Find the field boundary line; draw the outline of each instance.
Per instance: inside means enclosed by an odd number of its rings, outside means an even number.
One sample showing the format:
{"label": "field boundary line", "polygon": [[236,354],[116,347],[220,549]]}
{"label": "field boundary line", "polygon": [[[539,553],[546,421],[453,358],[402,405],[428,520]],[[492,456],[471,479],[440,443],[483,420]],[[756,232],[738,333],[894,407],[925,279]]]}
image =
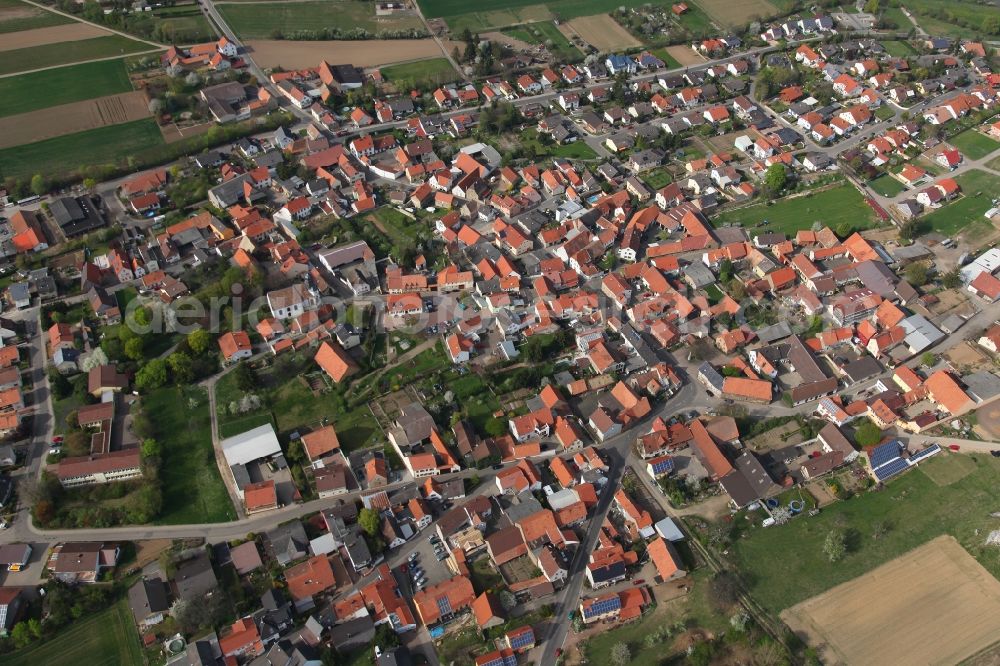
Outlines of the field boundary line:
{"label": "field boundary line", "polygon": [[127,57],[146,55],[163,51],[165,47],[159,47],[154,49],[98,58],[94,58],[85,60],[55,65],[5,74],[0,74],[0,78],[8,78],[50,70],[59,68],[104,61],[123,59]]}

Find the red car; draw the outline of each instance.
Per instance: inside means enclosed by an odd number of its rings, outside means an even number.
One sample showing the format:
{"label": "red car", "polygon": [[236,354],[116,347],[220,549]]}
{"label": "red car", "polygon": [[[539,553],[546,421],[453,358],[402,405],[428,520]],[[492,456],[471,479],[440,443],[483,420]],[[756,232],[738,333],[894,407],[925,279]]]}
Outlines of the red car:
{"label": "red car", "polygon": [[948,448],[953,451],[958,452],[956,451],[960,451],[960,446],[956,444],[951,444]]}
{"label": "red car", "polygon": [[636,579],[633,584],[636,586],[641,585],[645,583],[645,580],[643,579]]}
{"label": "red car", "polygon": [[64,439],[64,437],[60,435],[58,435],[53,437],[52,442],[54,444],[59,444],[63,443]]}

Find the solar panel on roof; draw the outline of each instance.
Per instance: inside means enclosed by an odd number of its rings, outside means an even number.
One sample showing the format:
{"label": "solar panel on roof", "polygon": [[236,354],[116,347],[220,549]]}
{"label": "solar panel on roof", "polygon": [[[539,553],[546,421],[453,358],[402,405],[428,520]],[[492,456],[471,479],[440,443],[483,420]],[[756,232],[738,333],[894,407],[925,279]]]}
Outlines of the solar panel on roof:
{"label": "solar panel on roof", "polygon": [[889,462],[874,469],[876,477],[881,481],[883,481],[896,475],[907,469],[909,466],[908,461],[898,458]]}
{"label": "solar panel on roof", "polygon": [[652,466],[654,473],[659,474],[665,473],[674,470],[674,463],[673,459],[666,459],[654,462]]}
{"label": "solar panel on roof", "polygon": [[450,602],[446,596],[445,597],[441,597],[436,600],[437,605],[439,609],[441,616],[446,616],[452,614],[452,608]]}
{"label": "solar panel on roof", "polygon": [[524,631],[510,639],[510,648],[517,649],[522,648],[532,644],[534,641],[533,631],[530,630]]}
{"label": "solar panel on roof", "polygon": [[884,444],[874,447],[869,454],[870,463],[873,468],[879,467],[898,457],[900,449],[897,441],[893,440]]}

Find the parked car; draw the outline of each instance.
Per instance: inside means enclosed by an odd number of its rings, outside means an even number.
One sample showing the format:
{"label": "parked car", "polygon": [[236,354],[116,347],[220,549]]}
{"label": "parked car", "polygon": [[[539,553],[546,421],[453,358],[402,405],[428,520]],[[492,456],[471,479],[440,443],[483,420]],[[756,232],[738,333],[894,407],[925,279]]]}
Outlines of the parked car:
{"label": "parked car", "polygon": [[956,452],[960,451],[960,446],[956,444],[950,444],[948,448],[952,451]]}

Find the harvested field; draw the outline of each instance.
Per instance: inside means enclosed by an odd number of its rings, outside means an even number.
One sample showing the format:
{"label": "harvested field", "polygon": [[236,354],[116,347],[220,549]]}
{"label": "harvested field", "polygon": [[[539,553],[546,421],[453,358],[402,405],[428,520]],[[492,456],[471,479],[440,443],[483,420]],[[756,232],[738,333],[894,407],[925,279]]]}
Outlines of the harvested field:
{"label": "harvested field", "polygon": [[439,57],[443,55],[433,39],[412,40],[314,41],[258,40],[248,42],[255,61],[262,67],[304,68],[315,67],[324,59],[331,63],[350,62],[360,67],[376,67],[386,64]]}
{"label": "harvested field", "polygon": [[608,14],[602,14],[572,19],[566,24],[585,41],[603,52],[610,52],[635,47],[642,46],[642,42],[638,40]]}
{"label": "harvested field", "polygon": [[820,659],[827,664],[955,664],[992,645],[1000,634],[1000,583],[951,536],[941,536],[857,578],[790,608],[781,614],[783,620],[810,644],[820,650]]}
{"label": "harvested field", "polygon": [[114,125],[149,117],[145,94],[140,91],[125,93],[45,108],[27,113],[0,118],[0,148],[7,148],[110,125]]}
{"label": "harvested field", "polygon": [[0,52],[30,47],[41,46],[50,44],[74,41],[106,36],[112,34],[97,27],[82,23],[73,23],[28,30],[5,34],[4,38],[0,41]]}
{"label": "harvested field", "polygon": [[480,35],[481,39],[487,40],[507,46],[517,51],[523,52],[532,49],[534,45],[498,31],[484,32]]}
{"label": "harvested field", "polygon": [[700,55],[687,46],[679,45],[674,45],[666,48],[667,53],[673,58],[682,66],[687,66],[698,65],[707,61]]}
{"label": "harvested field", "polygon": [[708,14],[712,20],[722,26],[733,27],[743,25],[753,20],[774,15],[779,12],[773,3],[764,0],[742,0],[738,3],[731,0],[696,0],[696,4]]}

